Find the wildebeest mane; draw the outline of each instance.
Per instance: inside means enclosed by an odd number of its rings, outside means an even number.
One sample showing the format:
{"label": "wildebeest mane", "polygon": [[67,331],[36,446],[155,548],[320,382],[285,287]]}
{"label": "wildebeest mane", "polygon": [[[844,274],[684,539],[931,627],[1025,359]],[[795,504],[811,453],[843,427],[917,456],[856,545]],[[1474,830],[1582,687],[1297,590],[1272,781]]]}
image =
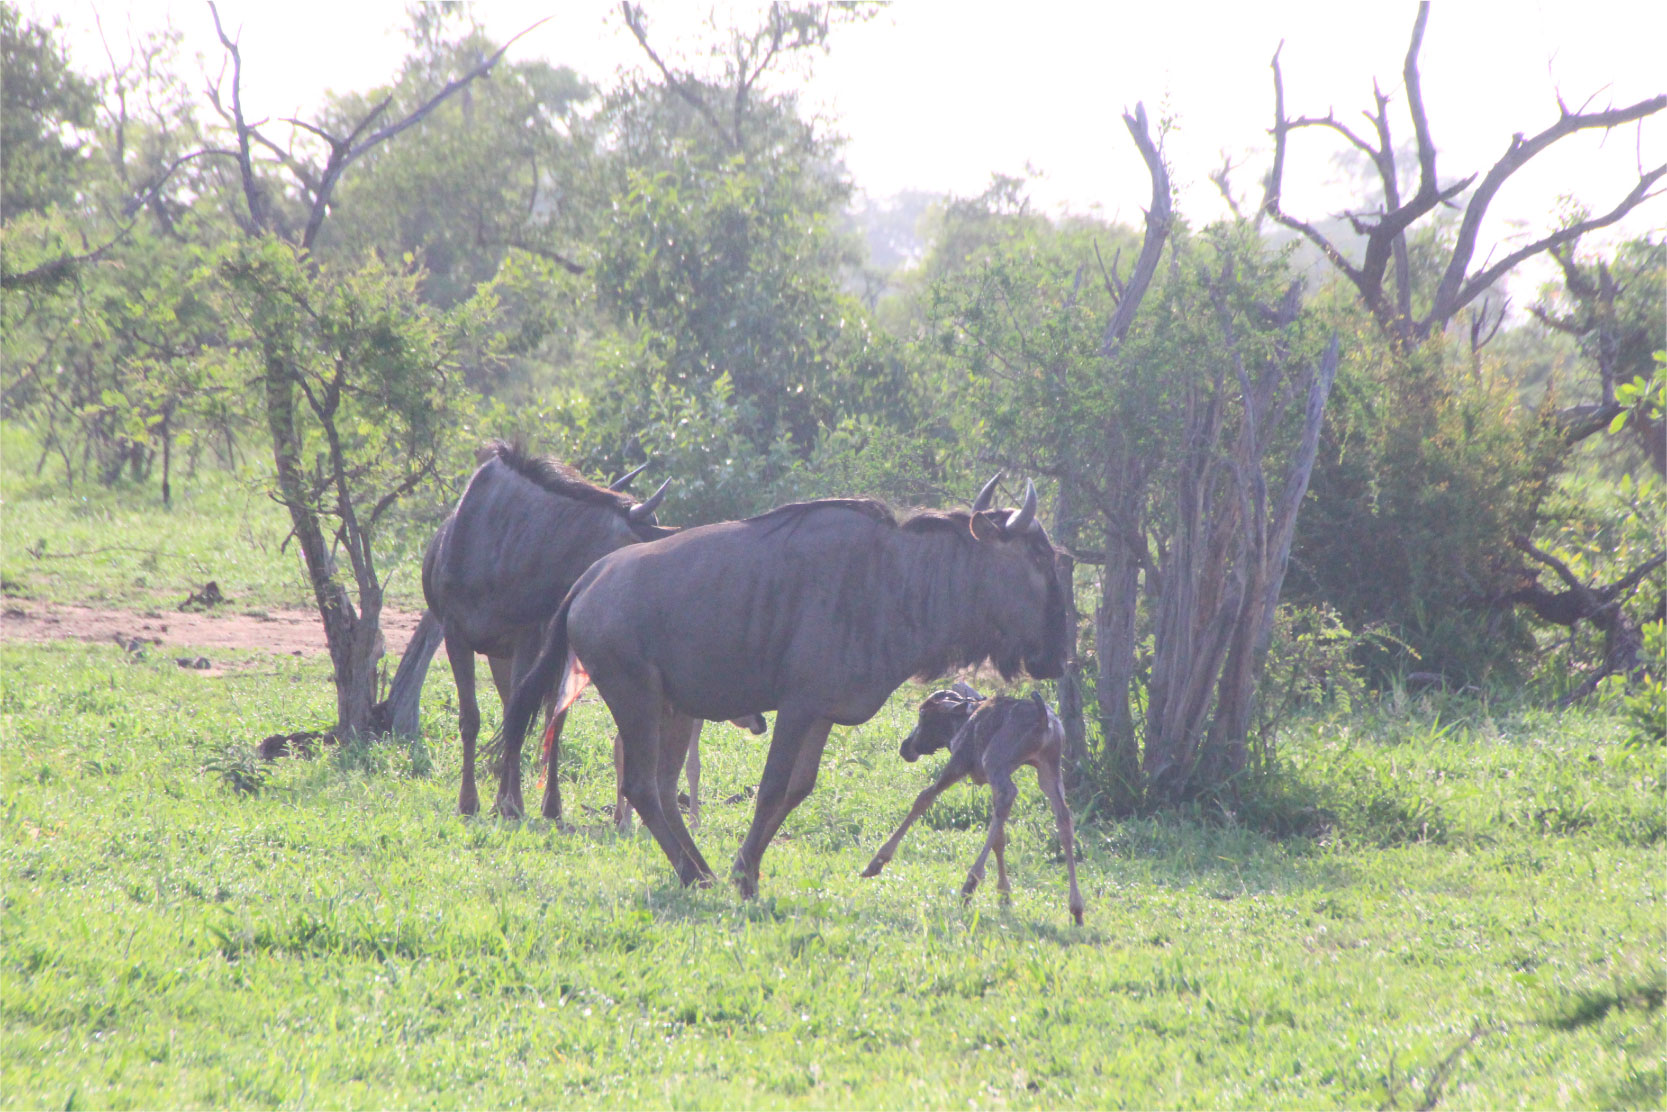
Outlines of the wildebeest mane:
{"label": "wildebeest mane", "polygon": [[827,510],[850,510],[864,515],[879,523],[896,526],[896,519],[890,508],[878,500],[866,498],[830,498],[781,505],[745,520],[765,524],[772,530],[795,524],[811,513]]}
{"label": "wildebeest mane", "polygon": [[494,456],[516,473],[548,492],[578,501],[610,507],[625,512],[635,505],[635,500],[627,495],[590,482],[571,466],[553,457],[530,454],[521,442],[495,439],[485,444],[478,455],[482,462]]}
{"label": "wildebeest mane", "polygon": [[828,498],[782,505],[746,520],[784,524],[798,520],[811,513],[823,510],[842,509],[860,513],[878,523],[915,533],[926,533],[936,530],[951,531],[972,541],[968,511],[949,511],[927,510],[918,512],[903,520],[884,502],[870,498]]}

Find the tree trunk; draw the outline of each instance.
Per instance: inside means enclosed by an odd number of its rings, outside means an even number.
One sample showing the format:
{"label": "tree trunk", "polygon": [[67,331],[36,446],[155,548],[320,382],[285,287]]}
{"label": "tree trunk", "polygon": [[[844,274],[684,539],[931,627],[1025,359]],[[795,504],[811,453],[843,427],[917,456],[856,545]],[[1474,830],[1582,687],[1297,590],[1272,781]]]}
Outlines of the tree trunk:
{"label": "tree trunk", "polygon": [[[1061,555],[1059,563],[1059,573],[1066,589],[1067,624],[1070,631],[1070,651],[1063,674],[1056,683],[1058,710],[1065,733],[1065,775],[1068,787],[1075,787],[1081,780],[1086,760],[1086,735],[1083,692],[1085,684],[1083,667],[1077,650],[1081,617],[1076,605],[1074,584],[1075,560],[1071,555]],[[1074,484],[1067,478],[1062,480],[1055,505],[1055,536],[1059,544],[1067,553],[1075,549],[1080,535],[1075,507]]]}
{"label": "tree trunk", "polygon": [[1096,688],[1102,737],[1104,777],[1114,814],[1129,814],[1138,808],[1141,798],[1140,747],[1131,706],[1136,662],[1136,617],[1139,597],[1140,569],[1138,560],[1122,541],[1110,535],[1101,576],[1101,594],[1095,615],[1095,640],[1098,658]]}
{"label": "tree trunk", "polygon": [[275,468],[279,489],[289,514],[323,624],[337,688],[337,738],[345,739],[368,734],[375,689],[374,656],[380,598],[366,599],[368,620],[361,621],[345,588],[336,577],[328,545],[316,514],[309,507],[300,457],[300,438],[296,428],[295,378],[286,353],[268,339],[263,354],[268,424],[273,443]]}

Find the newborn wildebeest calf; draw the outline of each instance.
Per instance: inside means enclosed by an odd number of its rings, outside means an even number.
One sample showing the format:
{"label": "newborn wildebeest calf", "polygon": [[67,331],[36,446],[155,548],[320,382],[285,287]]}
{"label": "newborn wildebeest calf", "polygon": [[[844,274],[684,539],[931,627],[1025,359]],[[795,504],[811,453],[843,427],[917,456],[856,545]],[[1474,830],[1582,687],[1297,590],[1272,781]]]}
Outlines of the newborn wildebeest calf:
{"label": "newborn wildebeest calf", "polygon": [[1083,922],[1084,905],[1076,880],[1072,820],[1063,796],[1060,767],[1063,743],[1062,724],[1037,694],[1027,699],[1002,696],[988,700],[967,684],[958,683],[952,688],[934,692],[921,706],[915,728],[900,746],[900,755],[909,762],[948,746],[952,755],[934,783],[920,793],[904,821],[862,872],[865,877],[877,876],[893,856],[907,830],[946,788],[967,777],[992,786],[992,815],[985,845],[972,865],[962,891],[969,899],[982,879],[988,855],[993,849],[998,867],[998,889],[1005,899],[1011,893],[1004,862],[1005,824],[1017,791],[1011,775],[1020,765],[1034,765],[1041,788],[1054,812],[1069,879],[1071,912],[1078,926]]}

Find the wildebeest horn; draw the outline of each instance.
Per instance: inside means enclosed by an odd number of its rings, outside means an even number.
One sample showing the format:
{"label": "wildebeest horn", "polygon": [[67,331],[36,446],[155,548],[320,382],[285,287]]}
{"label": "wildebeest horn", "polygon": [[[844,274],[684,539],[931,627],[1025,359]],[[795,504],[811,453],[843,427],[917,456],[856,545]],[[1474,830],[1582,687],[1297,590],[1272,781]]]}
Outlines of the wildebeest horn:
{"label": "wildebeest horn", "polygon": [[1004,526],[1004,531],[1010,534],[1021,533],[1028,529],[1033,523],[1037,506],[1037,497],[1033,481],[1027,480],[1026,494],[1022,507],[1011,514]]}
{"label": "wildebeest horn", "polygon": [[996,485],[1003,475],[999,470],[983,487],[977,497],[970,512],[976,514],[989,509],[995,492]]}
{"label": "wildebeest horn", "polygon": [[665,493],[672,480],[668,479],[645,501],[631,508],[628,512],[628,519],[633,522],[644,522],[649,520],[662,501]]}
{"label": "wildebeest horn", "polygon": [[609,489],[618,492],[622,492],[628,489],[630,483],[650,465],[646,461],[644,464],[628,472],[609,484]]}
{"label": "wildebeest horn", "polygon": [[951,690],[960,694],[964,698],[976,701],[982,701],[984,697],[974,688],[969,684],[962,681],[958,681],[951,685]]}

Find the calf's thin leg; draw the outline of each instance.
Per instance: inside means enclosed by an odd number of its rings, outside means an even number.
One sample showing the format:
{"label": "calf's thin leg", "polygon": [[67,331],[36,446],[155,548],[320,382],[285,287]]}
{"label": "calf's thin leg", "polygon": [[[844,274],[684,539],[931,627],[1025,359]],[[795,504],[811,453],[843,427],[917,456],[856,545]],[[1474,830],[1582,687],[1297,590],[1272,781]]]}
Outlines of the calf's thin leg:
{"label": "calf's thin leg", "polygon": [[1069,907],[1076,924],[1083,925],[1084,903],[1078,887],[1075,865],[1073,822],[1063,794],[1057,755],[1052,761],[1044,760],[1036,763],[1039,783],[1053,810],[1063,853],[1065,857],[1069,886]]}
{"label": "calf's thin leg", "polygon": [[1005,824],[1017,792],[1009,770],[987,770],[992,791],[992,815],[986,842],[972,866],[962,889],[963,898],[970,899],[984,876],[986,862],[991,851],[1005,842]]}
{"label": "calf's thin leg", "polygon": [[475,778],[476,748],[480,719],[475,689],[475,662],[473,649],[465,644],[460,634],[448,629],[445,638],[446,651],[458,693],[460,724],[463,749],[462,772],[458,809],[460,814],[472,815],[478,812],[478,796]]}
{"label": "calf's thin leg", "polygon": [[943,791],[968,775],[973,769],[972,746],[964,746],[954,752],[934,782],[918,794],[907,816],[862,872],[863,877],[877,877],[893,857],[908,829],[932,804]]}

